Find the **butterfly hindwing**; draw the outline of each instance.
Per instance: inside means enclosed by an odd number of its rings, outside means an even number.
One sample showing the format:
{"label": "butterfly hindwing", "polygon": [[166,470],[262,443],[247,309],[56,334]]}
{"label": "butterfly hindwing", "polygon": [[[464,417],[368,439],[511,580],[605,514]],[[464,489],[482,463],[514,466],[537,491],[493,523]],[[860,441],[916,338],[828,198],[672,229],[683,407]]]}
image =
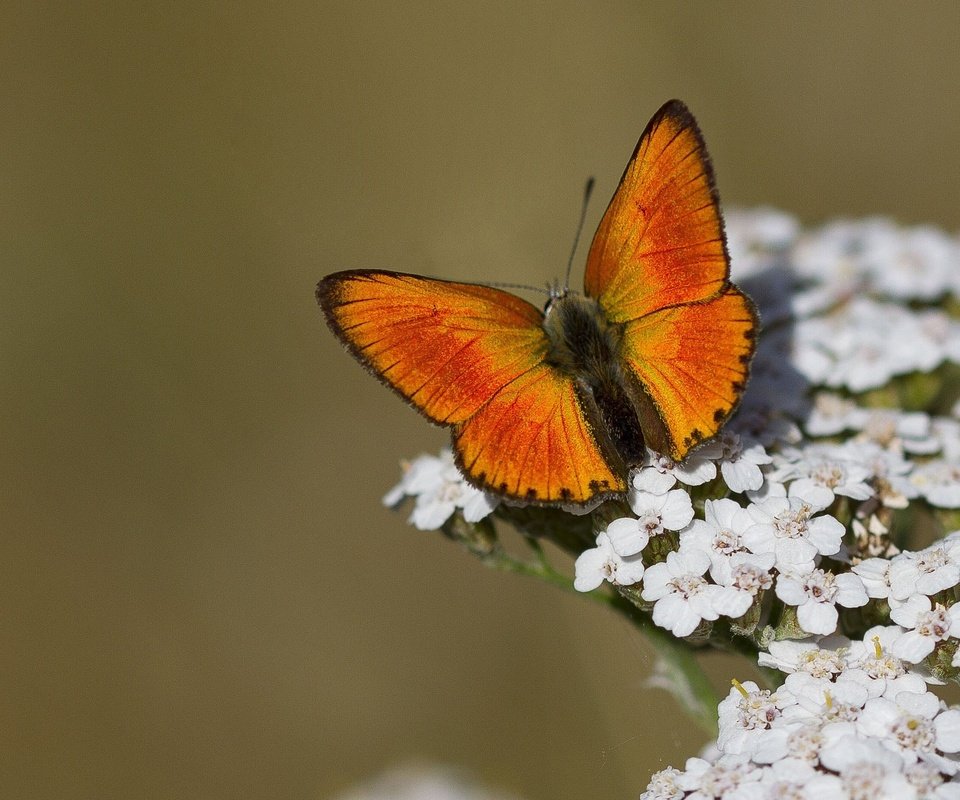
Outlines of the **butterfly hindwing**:
{"label": "butterfly hindwing", "polygon": [[572,378],[547,363],[548,342],[542,326],[542,312],[520,298],[495,288],[381,271],[358,270],[332,274],[319,283],[316,294],[332,329],[362,363],[434,422],[452,427],[458,464],[471,482],[509,497],[541,503],[584,504],[599,494],[625,491],[625,477],[613,469],[601,449],[597,433]]}
{"label": "butterfly hindwing", "polygon": [[625,324],[622,357],[652,403],[657,418],[641,418],[647,445],[680,461],[692,447],[716,435],[737,406],[746,382],[755,342],[756,316],[751,301],[734,287],[730,286],[719,295],[708,300],[676,306],[652,313]]}
{"label": "butterfly hindwing", "polygon": [[598,496],[622,493],[626,489],[624,469],[612,469],[598,445],[596,431],[586,413],[573,380],[544,363],[531,370],[503,389],[476,415],[455,432],[454,437],[459,463],[467,474],[482,475],[484,483],[501,493],[530,502],[583,504]]}

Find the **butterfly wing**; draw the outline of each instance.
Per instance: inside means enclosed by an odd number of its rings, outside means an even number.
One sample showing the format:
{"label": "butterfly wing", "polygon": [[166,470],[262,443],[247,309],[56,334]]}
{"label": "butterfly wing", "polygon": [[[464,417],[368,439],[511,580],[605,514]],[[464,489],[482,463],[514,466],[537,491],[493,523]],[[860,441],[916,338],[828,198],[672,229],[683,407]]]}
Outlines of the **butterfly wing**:
{"label": "butterfly wing", "polygon": [[581,395],[572,378],[546,363],[548,341],[542,327],[543,315],[536,307],[513,295],[494,288],[382,271],[357,270],[332,274],[319,283],[316,295],[331,328],[359,361],[433,422],[451,427],[459,466],[473,484],[507,496],[542,503],[585,503],[599,494],[625,491],[624,478],[610,465],[615,456],[604,454]]}
{"label": "butterfly wing", "polygon": [[585,278],[586,293],[597,300],[610,322],[623,324],[622,359],[645,396],[638,405],[646,442],[654,449],[681,460],[695,444],[714,436],[736,407],[744,387],[753,350],[757,319],[751,301],[729,282],[729,261],[713,174],[699,127],[685,105],[675,100],[664,105],[648,123],[598,229],[590,249]]}
{"label": "butterfly wing", "polygon": [[622,357],[650,401],[641,422],[648,447],[681,461],[691,448],[715,436],[735,409],[744,389],[753,352],[757,319],[751,301],[734,287],[729,286],[717,296],[705,301],[673,306],[626,323],[622,345]]}

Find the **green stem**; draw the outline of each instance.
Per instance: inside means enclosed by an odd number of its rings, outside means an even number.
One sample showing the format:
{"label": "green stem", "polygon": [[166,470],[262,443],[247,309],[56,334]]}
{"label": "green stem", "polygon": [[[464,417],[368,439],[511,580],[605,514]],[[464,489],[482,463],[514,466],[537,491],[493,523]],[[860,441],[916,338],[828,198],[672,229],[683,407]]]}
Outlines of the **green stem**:
{"label": "green stem", "polygon": [[[720,699],[709,682],[690,645],[655,625],[646,615],[642,614],[628,601],[619,595],[606,591],[585,592],[586,597],[611,607],[628,618],[650,640],[658,660],[654,684],[670,692],[686,711],[708,735],[715,738],[717,734],[717,706]],[[570,577],[554,569],[548,562],[540,544],[529,537],[527,542],[536,555],[536,561],[527,561],[514,557],[498,546],[480,558],[489,566],[508,572],[539,578],[554,586],[584,596],[575,590]]]}
{"label": "green stem", "polygon": [[[547,562],[544,554],[538,543],[528,538],[528,542],[538,555],[537,561],[532,562],[517,558],[511,555],[499,546],[490,552],[480,556],[483,563],[490,567],[516,574],[539,578],[547,583],[563,590],[583,596],[583,593],[577,592],[570,577],[556,570]],[[593,600],[609,606],[615,605],[615,598],[605,593],[590,592],[585,595]]]}
{"label": "green stem", "polygon": [[658,660],[655,670],[655,685],[670,692],[703,731],[715,739],[718,733],[717,706],[722,698],[714,690],[696,656],[696,651],[686,642],[673,636],[670,632],[654,624],[646,615],[639,613],[635,606],[624,598],[616,596],[611,604],[640,630],[652,644]]}

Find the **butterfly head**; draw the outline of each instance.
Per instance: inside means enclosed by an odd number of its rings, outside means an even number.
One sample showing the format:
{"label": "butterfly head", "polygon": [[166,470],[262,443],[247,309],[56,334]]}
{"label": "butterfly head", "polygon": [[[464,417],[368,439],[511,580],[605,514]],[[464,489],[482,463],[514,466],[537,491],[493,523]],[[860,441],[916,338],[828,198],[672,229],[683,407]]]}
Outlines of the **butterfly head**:
{"label": "butterfly head", "polygon": [[549,315],[559,301],[563,300],[570,294],[570,290],[568,286],[562,285],[556,279],[547,285],[548,299],[544,307],[544,314]]}

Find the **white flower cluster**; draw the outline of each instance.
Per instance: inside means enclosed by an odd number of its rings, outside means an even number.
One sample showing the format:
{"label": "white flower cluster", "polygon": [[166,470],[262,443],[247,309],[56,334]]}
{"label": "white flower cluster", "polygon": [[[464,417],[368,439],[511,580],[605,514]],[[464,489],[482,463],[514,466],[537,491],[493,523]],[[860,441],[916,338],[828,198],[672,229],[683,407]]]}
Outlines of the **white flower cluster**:
{"label": "white flower cluster", "polygon": [[718,709],[719,733],[713,758],[689,758],[684,772],[670,767],[655,774],[640,800],[667,800],[721,798],[728,800],[763,800],[782,797],[798,800],[960,800],[960,710],[948,709],[926,686],[930,679],[912,670],[891,651],[890,643],[898,637],[888,629],[874,627],[858,642],[834,636],[815,642],[775,642],[759,659],[760,664],[788,674],[776,691],[761,689],[753,682],[736,683]]}
{"label": "white flower cluster", "polygon": [[931,227],[902,228],[884,219],[834,223],[805,233],[791,217],[770,210],[728,214],[727,228],[733,275],[761,305],[765,326],[789,319],[789,355],[792,365],[809,384],[858,392],[884,386],[891,378],[917,371],[930,371],[945,361],[960,362],[960,324],[939,308],[912,309],[908,304],[931,303],[947,297],[960,297],[960,240]]}
{"label": "white flower cluster", "polygon": [[[772,212],[732,215],[728,227],[735,272],[759,302],[765,327],[742,409],[719,441],[704,446],[679,467],[654,454],[634,477],[630,504],[637,520],[615,520],[577,560],[575,587],[589,591],[605,580],[622,586],[642,583],[641,599],[653,604],[653,621],[680,636],[690,635],[702,621],[743,616],[769,588],[782,604],[793,607],[803,633],[826,635],[838,629],[838,607],[863,607],[871,596],[909,605],[892,619],[913,622],[907,615],[938,592],[958,585],[960,578],[933,591],[914,590],[915,597],[890,595],[865,579],[876,564],[850,570],[851,563],[869,555],[884,556],[884,565],[916,559],[916,553],[897,556],[886,535],[892,513],[917,500],[939,509],[960,508],[960,421],[893,409],[869,409],[829,390],[858,391],[887,384],[894,375],[930,371],[946,359],[960,361],[960,328],[941,311],[916,309],[875,298],[923,301],[960,291],[960,242],[928,229],[902,231],[881,221],[839,225],[805,235],[791,218]],[[655,520],[661,494],[691,490],[718,477],[724,486],[711,485],[699,519],[677,513]],[[893,270],[916,270],[924,276],[922,288],[883,272],[883,255],[896,262]],[[674,553],[648,547],[649,539],[665,530],[679,532]],[[889,543],[883,552],[871,552],[870,540]],[[850,550],[854,533],[864,539],[863,547]],[[675,496],[670,508],[688,508]],[[877,349],[876,359],[864,353],[866,346]],[[850,531],[837,517],[853,522]],[[627,535],[631,524],[641,533]]]}
{"label": "white flower cluster", "polygon": [[[784,604],[795,607],[800,627],[809,634],[831,634],[837,629],[837,606],[858,607],[868,603],[868,593],[860,576],[846,571],[835,573],[821,567],[822,556],[845,558],[841,553],[845,526],[824,511],[839,493],[867,499],[875,493],[865,481],[871,475],[865,469],[818,460],[810,452],[785,462],[772,458],[759,443],[747,441],[731,431],[679,467],[653,452],[634,478],[629,504],[636,517],[617,519],[598,535],[596,545],[577,558],[575,587],[584,592],[595,588],[604,580],[624,586],[643,581],[642,598],[652,604],[653,622],[681,637],[691,634],[703,620],[741,617],[771,589]],[[706,499],[703,519],[695,519],[690,495],[685,490],[672,488],[676,481],[693,486],[714,480],[718,473],[729,491],[757,498],[745,506],[730,498]],[[657,562],[645,567],[640,555],[652,538],[666,531],[679,531],[679,547]],[[821,473],[829,474],[831,480],[821,480]]]}
{"label": "white flower cluster", "polygon": [[492,512],[499,502],[495,497],[468,484],[454,463],[452,452],[445,448],[438,457],[423,454],[403,466],[402,480],[383,497],[383,504],[394,508],[407,497],[416,498],[409,522],[421,530],[437,530],[459,509],[467,522],[477,522]]}
{"label": "white flower cluster", "polygon": [[[841,443],[804,442],[780,446],[770,455],[763,446],[730,431],[679,467],[652,453],[633,481],[630,504],[636,518],[617,519],[598,535],[595,548],[583,552],[576,564],[576,588],[587,592],[606,580],[622,586],[643,581],[643,599],[654,602],[654,621],[681,637],[690,634],[702,620],[743,616],[762,590],[773,587],[778,599],[796,608],[800,627],[809,634],[830,634],[838,627],[836,606],[855,607],[865,605],[869,597],[890,599],[891,606],[907,600],[878,585],[872,571],[918,561],[928,571],[949,563],[952,582],[913,583],[914,594],[931,596],[960,584],[960,568],[953,560],[952,537],[930,549],[931,555],[905,553],[889,558],[872,558],[849,571],[850,549],[844,545],[845,525],[825,511],[845,502],[854,513],[854,529],[864,527],[858,517],[884,535],[875,512],[904,508],[912,499],[923,498],[931,505],[952,509],[960,505],[960,461],[925,455],[955,451],[956,424],[941,424],[935,434],[909,439],[895,435],[897,428],[934,430],[925,415],[898,415],[892,412],[865,412],[852,406],[848,415],[862,423],[858,435]],[[672,486],[678,481],[689,486],[714,480],[719,475],[729,493],[747,497],[746,506],[729,497],[705,500],[703,519],[694,519],[690,494]],[[645,567],[641,554],[652,538],[666,531],[679,531],[679,547],[662,561]],[[811,424],[824,426],[822,418],[813,415]],[[825,557],[831,560],[831,570],[821,568]],[[914,458],[916,451],[925,454],[923,463]]]}
{"label": "white flower cluster", "polygon": [[[946,361],[960,361],[960,328],[946,312],[922,304],[960,294],[960,242],[928,228],[904,230],[882,221],[837,224],[805,235],[787,218],[772,212],[736,217],[730,227],[733,259],[761,287],[787,298],[767,303],[773,331],[762,343],[755,371],[764,397],[747,397],[735,428],[752,433],[770,452],[760,489],[745,490],[746,508],[725,499],[705,501],[704,523],[719,519],[715,505],[726,504],[724,546],[736,535],[745,553],[758,555],[758,506],[778,500],[782,516],[774,524],[774,567],[765,577],[785,606],[796,605],[798,626],[819,640],[773,641],[758,663],[789,674],[777,690],[765,690],[750,682],[738,684],[719,708],[720,732],[712,759],[689,759],[684,771],[669,768],[654,775],[642,799],[727,798],[734,800],[769,798],[890,798],[960,800],[960,710],[950,709],[929,689],[932,665],[940,675],[959,667],[960,619],[960,532],[951,533],[916,552],[898,552],[889,535],[890,521],[914,521],[902,511],[920,503],[928,516],[960,508],[960,425],[957,418],[865,407],[848,395],[889,386],[899,376],[933,371]],[[869,628],[858,642],[831,635],[837,624],[824,599],[834,596],[838,607],[864,605],[866,594],[889,624]],[[797,538],[798,521],[787,518],[798,502],[808,510],[807,524],[818,522],[820,535]],[[678,535],[679,549],[704,549],[693,533],[702,527],[696,520]],[[712,619],[727,612],[713,600],[700,618]],[[819,542],[812,571],[796,568]],[[645,580],[656,564],[645,569],[642,597],[652,599],[661,589],[648,590]],[[721,590],[729,581],[711,569],[709,576]],[[851,521],[837,537],[837,515]],[[700,596],[718,596],[718,589],[700,588]],[[811,398],[806,409],[797,402],[797,394]]]}
{"label": "white flower cluster", "polygon": [[[960,531],[929,539],[960,525],[960,404],[949,410],[948,364],[960,364],[960,240],[930,228],[901,228],[885,220],[837,223],[806,232],[790,217],[770,210],[727,215],[733,278],[758,304],[762,325],[750,380],[737,414],[719,438],[702,446],[679,465],[652,451],[631,477],[628,514],[608,522],[576,560],[574,587],[585,592],[610,582],[676,636],[745,636],[758,647],[772,641],[759,663],[790,674],[775,692],[739,683],[720,707],[719,758],[690,760],[684,772],[669,768],[655,775],[643,798],[817,798],[950,798],[960,800],[960,711],[947,710],[926,685],[960,674]],[[386,500],[391,505],[408,495],[417,498],[411,520],[419,528],[439,528],[457,509],[471,522],[492,511],[497,500],[465,484],[448,455],[418,458]],[[856,642],[839,638],[837,631],[858,632],[879,621]],[[901,408],[929,408],[935,396],[939,415]]]}
{"label": "white flower cluster", "polygon": [[[731,214],[727,227],[736,276],[758,300],[765,325],[748,390],[738,415],[721,438],[701,448],[679,466],[651,451],[645,465],[633,475],[629,504],[634,515],[613,521],[577,559],[575,587],[587,592],[606,580],[622,587],[642,583],[641,598],[651,604],[654,622],[682,637],[691,634],[702,621],[741,617],[770,592],[784,605],[794,607],[801,633],[826,635],[838,629],[838,607],[859,607],[871,597],[887,599],[901,621],[935,591],[912,598],[882,592],[864,566],[851,570],[850,563],[866,555],[883,555],[887,565],[917,558],[912,554],[851,552],[848,527],[838,520],[838,509],[866,539],[883,539],[891,512],[918,500],[943,509],[960,508],[960,420],[915,412],[869,409],[828,389],[859,390],[887,383],[893,375],[932,369],[945,359],[960,360],[960,333],[943,312],[890,303],[929,300],[960,291],[960,243],[928,228],[902,230],[882,221],[838,224],[804,234],[790,217],[773,212]],[[465,483],[448,451],[439,457],[421,456],[408,465],[402,481],[383,500],[392,506],[408,495],[416,499],[410,522],[422,529],[438,529],[458,509],[468,521],[478,521],[497,505],[496,498]],[[642,553],[666,531],[678,541],[668,552]],[[691,494],[700,486],[708,495],[696,520]],[[877,349],[876,365],[863,348]],[[916,287],[905,275],[923,276]]]}

